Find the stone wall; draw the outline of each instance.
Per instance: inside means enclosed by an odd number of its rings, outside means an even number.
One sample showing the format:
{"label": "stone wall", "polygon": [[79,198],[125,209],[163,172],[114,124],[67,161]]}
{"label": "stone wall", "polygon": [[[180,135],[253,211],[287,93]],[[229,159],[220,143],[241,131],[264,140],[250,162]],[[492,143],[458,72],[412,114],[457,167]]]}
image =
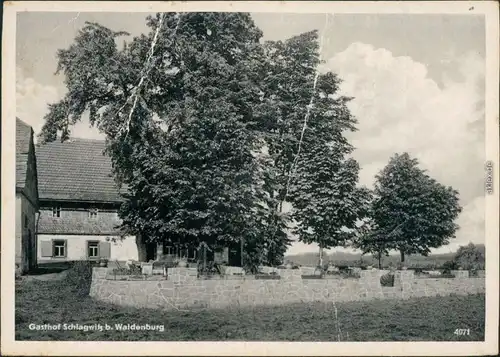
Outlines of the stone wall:
{"label": "stone wall", "polygon": [[463,295],[474,293],[485,293],[485,280],[480,278],[429,278],[421,279],[415,278],[412,271],[396,271],[394,287],[384,287],[380,285],[380,277],[388,271],[362,271],[360,279],[333,277],[318,279],[303,279],[301,270],[279,270],[280,280],[261,280],[251,276],[230,276],[205,280],[197,278],[196,269],[188,268],[176,268],[168,270],[168,277],[161,280],[152,281],[144,280],[128,281],[107,279],[107,268],[94,268],[90,295],[96,299],[120,305],[127,306],[167,309],[214,308],[265,305],[281,305],[289,303],[312,302],[318,301],[327,302],[334,302],[379,299],[407,299],[413,297],[433,296],[454,294]]}
{"label": "stone wall", "polygon": [[469,271],[465,270],[451,270],[451,274],[455,276],[455,278],[463,279],[464,278],[469,278]]}

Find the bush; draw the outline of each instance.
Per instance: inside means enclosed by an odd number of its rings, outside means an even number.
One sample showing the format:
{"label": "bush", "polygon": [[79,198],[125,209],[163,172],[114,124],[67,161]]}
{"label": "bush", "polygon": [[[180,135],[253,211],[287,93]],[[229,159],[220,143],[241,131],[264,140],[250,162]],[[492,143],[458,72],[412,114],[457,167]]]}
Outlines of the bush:
{"label": "bush", "polygon": [[342,271],[346,271],[350,270],[350,265],[336,265],[339,270]]}
{"label": "bush", "polygon": [[444,273],[444,272],[440,275],[434,276],[431,278],[455,278],[455,275],[454,275],[450,273]]}
{"label": "bush", "polygon": [[360,259],[350,264],[354,267],[358,267],[362,269],[362,270],[366,270],[369,264],[362,260],[364,259]]}
{"label": "bush", "polygon": [[259,270],[259,267],[262,263],[262,258],[258,250],[253,249],[253,250],[243,252],[243,268],[246,274],[250,274],[253,275],[258,274]]}
{"label": "bush", "polygon": [[469,276],[472,277],[478,277],[479,273],[478,275],[478,270],[474,269],[473,269],[469,271]]}
{"label": "bush", "polygon": [[458,266],[463,268],[465,270],[473,270],[471,269],[484,270],[485,258],[483,252],[476,246],[472,243],[470,243],[466,246],[461,246],[455,255],[454,260]]}
{"label": "bush", "polygon": [[354,271],[350,269],[346,269],[342,270],[339,269],[339,271],[331,271],[326,273],[327,276],[331,277],[350,278],[360,278],[360,276],[359,272]]}
{"label": "bush", "polygon": [[456,261],[453,260],[445,262],[442,266],[443,272],[443,274],[451,274],[451,270],[456,270],[458,269],[458,265]]}
{"label": "bush", "polygon": [[65,281],[78,295],[88,295],[90,291],[90,287],[92,279],[92,263],[89,261],[75,261],[67,271]]}
{"label": "bush", "polygon": [[211,261],[207,262],[205,266],[204,266],[202,261],[199,261],[198,264],[197,268],[198,272],[198,276],[205,276],[220,275],[224,275],[225,270],[223,266],[213,261]]}
{"label": "bush", "polygon": [[344,271],[340,271],[340,275],[344,278],[352,278],[359,279],[361,276],[359,272],[351,270],[346,270]]}
{"label": "bush", "polygon": [[130,270],[126,268],[116,268],[112,270],[112,271],[114,275],[130,275]]}
{"label": "bush", "polygon": [[395,278],[393,274],[389,273],[388,273],[380,277],[380,282],[382,286],[391,287],[395,286],[394,285],[394,280]]}
{"label": "bush", "polygon": [[139,264],[132,263],[129,267],[130,273],[132,275],[141,275],[142,273],[142,268],[139,262]]}
{"label": "bush", "polygon": [[343,277],[346,278],[354,278],[359,279],[361,276],[359,272],[351,270],[344,270],[346,271],[342,271]]}

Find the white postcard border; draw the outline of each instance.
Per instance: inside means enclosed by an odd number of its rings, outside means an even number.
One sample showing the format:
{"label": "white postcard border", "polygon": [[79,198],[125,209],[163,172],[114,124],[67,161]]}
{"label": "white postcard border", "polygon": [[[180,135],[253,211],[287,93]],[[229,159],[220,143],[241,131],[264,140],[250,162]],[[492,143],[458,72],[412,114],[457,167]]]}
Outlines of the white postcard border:
{"label": "white postcard border", "polygon": [[[498,354],[499,280],[499,118],[498,114],[499,96],[499,28],[498,5],[495,1],[461,2],[416,2],[412,1],[398,2],[285,2],[132,2],[81,2],[39,2],[4,2],[4,16],[2,78],[2,178],[1,277],[2,289],[1,310],[2,320],[1,341],[2,354],[7,355],[159,355],[207,355],[216,356],[243,355],[247,356],[262,355],[318,356],[337,355],[348,356],[361,355],[448,356],[453,355],[464,356]],[[485,342],[139,342],[59,342],[55,341],[39,342],[14,341],[14,269],[15,175],[15,120],[16,114],[15,79],[16,13],[24,11],[99,12],[211,11],[334,13],[392,13],[409,14],[432,13],[461,14],[467,13],[484,14],[486,22],[486,159],[493,162],[493,195],[486,195],[486,315]]]}

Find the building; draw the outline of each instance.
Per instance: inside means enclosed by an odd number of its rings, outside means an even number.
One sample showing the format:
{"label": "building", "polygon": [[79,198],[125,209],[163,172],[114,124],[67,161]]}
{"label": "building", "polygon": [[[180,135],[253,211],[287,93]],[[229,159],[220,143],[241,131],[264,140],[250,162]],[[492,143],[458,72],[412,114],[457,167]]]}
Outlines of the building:
{"label": "building", "polygon": [[16,117],[16,211],[15,234],[15,255],[16,273],[23,274],[36,267],[37,263],[36,248],[36,225],[38,216],[39,202],[37,176],[37,165],[35,153],[34,136],[34,132],[32,128]]}
{"label": "building", "polygon": [[120,223],[117,211],[123,199],[112,175],[112,167],[110,158],[103,154],[105,147],[105,141],[82,139],[73,139],[62,143],[58,140],[38,146],[36,151],[39,175],[38,184],[40,207],[40,216],[37,233],[38,259],[40,263],[67,261],[101,259],[118,260],[139,259],[138,247],[135,236],[121,237],[118,227]]}
{"label": "building", "polygon": [[[119,228],[120,222],[118,211],[123,199],[125,188],[119,189],[113,178],[111,158],[104,154],[105,142],[100,140],[76,139],[64,142],[56,141],[37,146],[36,152],[38,169],[38,185],[40,208],[40,217],[37,231],[38,261],[42,263],[82,260],[105,259],[123,261],[130,260],[147,261],[168,258],[185,257],[192,261],[197,261],[197,247],[179,248],[177,242],[160,244],[148,242],[147,238],[140,235],[122,237]],[[210,259],[225,261],[239,266],[241,262],[240,246],[212,253]]]}

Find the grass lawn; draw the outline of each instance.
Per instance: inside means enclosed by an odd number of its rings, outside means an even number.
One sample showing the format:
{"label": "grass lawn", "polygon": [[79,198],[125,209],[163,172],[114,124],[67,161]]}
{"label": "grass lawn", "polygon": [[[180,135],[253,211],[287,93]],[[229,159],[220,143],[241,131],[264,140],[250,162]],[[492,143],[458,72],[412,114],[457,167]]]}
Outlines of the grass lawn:
{"label": "grass lawn", "polygon": [[[235,309],[192,311],[187,312],[126,308],[95,301],[84,294],[77,294],[75,289],[63,281],[42,281],[24,279],[16,282],[16,340],[97,340],[120,341],[128,340],[157,341],[236,340],[277,341],[281,340],[296,341],[336,341],[338,336],[333,304],[318,303],[289,305],[281,307],[265,307],[253,309]],[[485,295],[478,295],[423,298],[404,301],[396,300],[338,303],[337,312],[342,341],[484,341]],[[37,331],[28,329],[30,323],[39,324],[76,323],[81,325],[127,323],[164,325],[164,332],[150,331]],[[467,329],[471,330],[469,336],[454,336],[455,329]]]}

